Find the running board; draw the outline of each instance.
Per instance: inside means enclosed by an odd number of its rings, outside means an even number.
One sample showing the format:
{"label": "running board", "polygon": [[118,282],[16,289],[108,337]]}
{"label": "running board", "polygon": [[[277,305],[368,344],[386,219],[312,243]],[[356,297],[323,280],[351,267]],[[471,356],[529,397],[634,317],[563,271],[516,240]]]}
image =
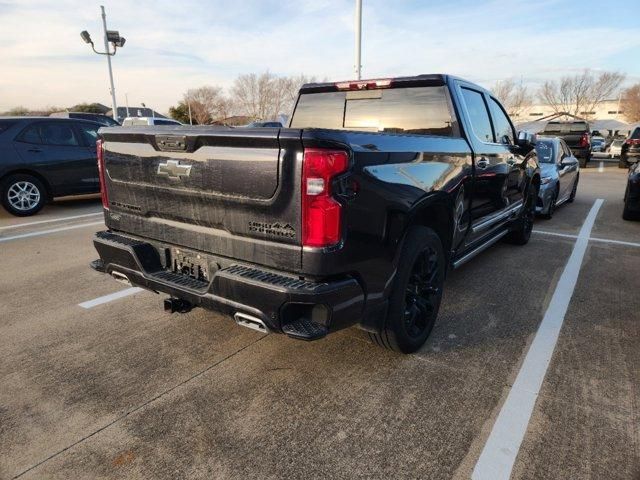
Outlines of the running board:
{"label": "running board", "polygon": [[484,243],[478,246],[463,256],[453,262],[453,268],[456,269],[458,268],[497,242],[510,232],[506,229],[505,229],[489,239]]}
{"label": "running board", "polygon": [[495,214],[489,218],[482,221],[472,226],[472,232],[475,234],[488,229],[497,223],[508,218],[517,214],[520,210],[523,205],[523,201],[521,200],[506,208],[506,209]]}

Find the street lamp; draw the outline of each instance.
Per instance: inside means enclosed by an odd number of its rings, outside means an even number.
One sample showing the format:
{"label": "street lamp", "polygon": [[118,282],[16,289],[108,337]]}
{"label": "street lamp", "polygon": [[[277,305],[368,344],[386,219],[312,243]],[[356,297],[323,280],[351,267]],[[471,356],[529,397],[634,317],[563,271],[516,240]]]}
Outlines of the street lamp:
{"label": "street lamp", "polygon": [[[96,50],[90,35],[86,30],[81,32],[80,35],[82,39],[85,43],[90,44],[95,54],[104,55],[107,57],[110,85],[110,91],[112,99],[112,108],[114,120],[117,120],[117,107],[111,61],[111,56],[115,55],[118,47],[123,47],[125,43],[125,38],[120,36],[119,32],[114,30],[107,30],[106,17],[104,6],[100,6],[104,33],[104,43],[105,51],[101,52]],[[111,43],[113,47],[113,51],[110,50],[109,43]]]}

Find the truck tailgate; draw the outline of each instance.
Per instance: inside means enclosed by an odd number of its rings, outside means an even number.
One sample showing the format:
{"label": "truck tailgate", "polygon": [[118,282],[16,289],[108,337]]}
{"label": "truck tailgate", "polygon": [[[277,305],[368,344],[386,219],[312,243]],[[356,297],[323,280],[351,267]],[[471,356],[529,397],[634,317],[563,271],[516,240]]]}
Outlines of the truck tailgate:
{"label": "truck tailgate", "polygon": [[211,127],[116,127],[99,130],[104,142],[104,157],[109,208],[105,218],[109,228],[185,248],[292,271],[299,270],[301,258],[300,223],[300,179],[302,147],[299,130],[270,128],[252,129],[235,129]]}

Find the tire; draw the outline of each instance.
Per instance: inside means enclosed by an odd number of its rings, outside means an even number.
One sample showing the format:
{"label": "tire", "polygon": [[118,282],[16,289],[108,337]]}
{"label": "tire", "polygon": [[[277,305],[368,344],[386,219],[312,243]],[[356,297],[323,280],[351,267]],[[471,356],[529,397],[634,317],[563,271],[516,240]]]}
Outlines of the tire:
{"label": "tire", "polygon": [[575,179],[570,196],[567,201],[568,203],[572,203],[575,199],[577,193],[577,189],[579,180],[579,174]]}
{"label": "tire", "polygon": [[628,164],[625,162],[627,161],[619,160],[618,165],[619,168],[627,169],[628,168]]}
{"label": "tire", "polygon": [[579,164],[580,168],[586,168],[588,161],[586,158],[579,158]]}
{"label": "tire", "polygon": [[389,299],[389,304],[384,324],[380,333],[368,333],[372,342],[384,348],[407,354],[415,352],[424,344],[432,330],[436,320],[442,296],[445,273],[445,256],[441,240],[434,230],[426,227],[412,227],[407,234],[399,259],[397,274]]}
{"label": "tire", "polygon": [[0,186],[0,190],[2,197],[2,204],[9,213],[16,216],[30,216],[35,214],[42,209],[47,200],[47,193],[44,185],[39,179],[31,175],[25,174],[15,174],[5,178]]}
{"label": "tire", "polygon": [[626,202],[625,202],[623,210],[622,217],[624,220],[628,220],[632,221],[636,220],[640,220],[640,212],[630,210],[628,207]]}
{"label": "tire", "polygon": [[538,188],[532,183],[530,183],[527,190],[527,195],[524,207],[521,214],[520,218],[514,222],[512,230],[505,238],[510,243],[518,245],[523,245],[527,244],[530,238],[533,227],[533,221],[535,217],[535,209],[538,192]]}

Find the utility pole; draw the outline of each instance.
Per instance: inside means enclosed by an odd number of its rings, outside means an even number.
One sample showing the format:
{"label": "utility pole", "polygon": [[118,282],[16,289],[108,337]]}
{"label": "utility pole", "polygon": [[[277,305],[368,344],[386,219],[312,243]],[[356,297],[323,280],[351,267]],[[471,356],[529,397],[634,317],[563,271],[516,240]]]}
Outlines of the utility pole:
{"label": "utility pole", "polygon": [[130,117],[129,111],[128,94],[129,93],[125,93],[126,109],[126,116],[129,117]]}
{"label": "utility pole", "polygon": [[[111,55],[106,55],[108,64],[109,77],[110,81],[110,90],[112,101],[113,117],[116,121],[118,119],[116,98],[113,77],[111,61]],[[107,34],[106,14],[104,6],[100,6],[101,10],[104,33],[104,41],[105,51],[108,52],[109,50],[109,42]]]}
{"label": "utility pole", "polygon": [[190,125],[193,125],[192,120],[192,116],[190,102],[187,102],[188,106],[189,121]]}
{"label": "utility pole", "polygon": [[361,79],[361,37],[362,15],[362,0],[356,0],[355,19],[355,71],[356,79],[359,80]]}
{"label": "utility pole", "polygon": [[[118,117],[114,83],[113,78],[111,60],[111,56],[115,55],[118,47],[123,47],[125,43],[126,39],[120,36],[119,31],[111,31],[107,30],[105,7],[101,5],[101,12],[104,34],[104,42],[105,52],[96,51],[94,43],[88,31],[85,30],[80,33],[81,38],[85,43],[90,45],[94,53],[107,56],[110,85],[110,91],[112,102],[113,119],[117,121]],[[113,51],[110,51],[109,46],[110,42],[113,46]]]}

